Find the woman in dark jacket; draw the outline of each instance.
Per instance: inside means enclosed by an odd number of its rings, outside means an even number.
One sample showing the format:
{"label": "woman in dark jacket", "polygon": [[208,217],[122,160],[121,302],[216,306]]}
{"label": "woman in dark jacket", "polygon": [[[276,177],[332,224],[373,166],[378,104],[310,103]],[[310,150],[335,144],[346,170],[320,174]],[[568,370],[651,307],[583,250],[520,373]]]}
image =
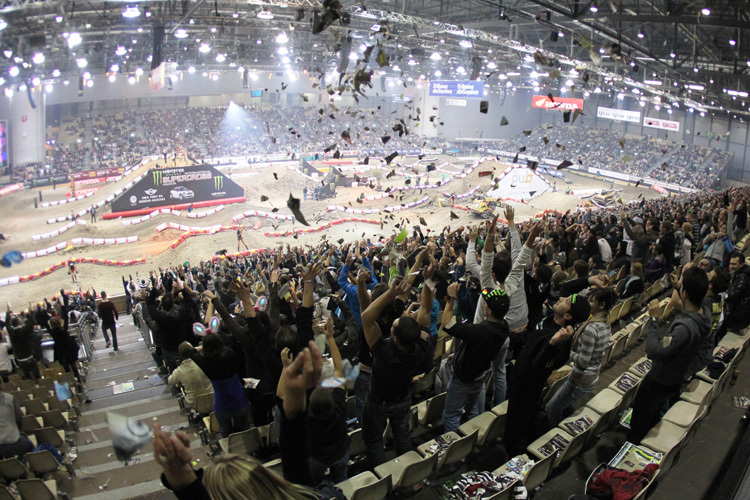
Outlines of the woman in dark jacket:
{"label": "woman in dark jacket", "polygon": [[643,267],[641,263],[637,262],[631,266],[631,273],[623,281],[620,291],[619,298],[624,300],[632,296],[636,296],[640,294],[644,291],[644,280]]}
{"label": "woman in dark jacket", "polygon": [[231,434],[249,429],[248,417],[249,413],[248,402],[242,382],[238,374],[238,357],[233,350],[225,346],[223,341],[218,334],[208,334],[203,341],[201,351],[193,350],[190,357],[203,371],[210,380],[214,390],[214,411],[218,420],[221,434],[224,439]]}

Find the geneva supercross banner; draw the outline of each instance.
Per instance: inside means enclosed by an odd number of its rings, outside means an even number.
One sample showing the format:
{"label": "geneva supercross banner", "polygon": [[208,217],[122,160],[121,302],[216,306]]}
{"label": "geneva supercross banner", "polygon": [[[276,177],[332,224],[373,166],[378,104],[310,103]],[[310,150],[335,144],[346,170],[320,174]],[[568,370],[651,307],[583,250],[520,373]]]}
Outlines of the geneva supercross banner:
{"label": "geneva supercross banner", "polygon": [[142,209],[178,205],[198,204],[204,202],[217,202],[239,198],[244,198],[244,189],[239,186],[213,167],[206,165],[156,169],[150,170],[146,176],[112,202],[112,212],[127,212]]}

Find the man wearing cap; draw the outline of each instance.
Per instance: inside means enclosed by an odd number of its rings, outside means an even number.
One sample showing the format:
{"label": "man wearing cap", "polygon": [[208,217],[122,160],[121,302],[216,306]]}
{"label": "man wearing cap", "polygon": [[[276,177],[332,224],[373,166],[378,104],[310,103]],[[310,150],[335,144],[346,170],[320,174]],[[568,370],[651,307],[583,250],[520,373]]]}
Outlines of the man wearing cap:
{"label": "man wearing cap", "polygon": [[449,285],[443,317],[443,323],[446,333],[458,339],[452,362],[453,373],[448,384],[443,420],[446,431],[457,431],[461,422],[461,416],[465,408],[468,420],[479,415],[479,409],[477,403],[480,394],[483,390],[490,372],[491,362],[497,355],[508,337],[508,326],[504,318],[509,309],[510,300],[503,289],[484,289],[481,294],[484,300],[485,313],[486,319],[477,324],[464,323],[458,325],[453,314],[454,305],[459,286],[458,282]]}
{"label": "man wearing cap", "polygon": [[575,294],[571,296],[560,298],[552,307],[553,314],[539,323],[534,331],[529,335],[523,348],[518,354],[511,379],[508,386],[508,403],[506,427],[503,440],[508,456],[515,456],[523,453],[535,437],[532,433],[538,412],[543,389],[550,374],[565,364],[569,358],[571,341],[574,331],[573,326],[583,322],[589,317],[590,307],[586,298]]}

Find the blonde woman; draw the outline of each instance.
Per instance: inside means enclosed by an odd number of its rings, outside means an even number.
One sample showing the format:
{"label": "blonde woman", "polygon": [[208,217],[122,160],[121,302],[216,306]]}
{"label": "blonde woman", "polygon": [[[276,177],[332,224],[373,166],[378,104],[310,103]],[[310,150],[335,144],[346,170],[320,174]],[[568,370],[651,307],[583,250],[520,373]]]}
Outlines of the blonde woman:
{"label": "blonde woman", "polygon": [[247,456],[225,455],[216,458],[214,463],[204,469],[194,470],[191,466],[190,439],[183,433],[178,432],[173,437],[161,430],[158,424],[154,424],[154,459],[162,466],[163,472],[161,479],[165,486],[174,492],[178,500],[242,500],[250,498],[257,500],[299,500],[346,499],[342,492],[329,483],[322,483],[316,488],[311,487],[313,483],[309,467],[309,447],[307,443],[307,391],[316,387],[321,374],[323,362],[322,355],[313,341],[283,370],[281,383],[283,404],[280,408],[280,419],[279,439],[284,479],[280,478]]}

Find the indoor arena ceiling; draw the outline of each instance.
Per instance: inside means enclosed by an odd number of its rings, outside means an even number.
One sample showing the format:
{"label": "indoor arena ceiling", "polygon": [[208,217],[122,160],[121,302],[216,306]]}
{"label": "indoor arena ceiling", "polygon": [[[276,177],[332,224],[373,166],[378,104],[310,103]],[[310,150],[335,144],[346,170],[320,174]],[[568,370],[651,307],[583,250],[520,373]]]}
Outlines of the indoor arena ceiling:
{"label": "indoor arena ceiling", "polygon": [[[401,80],[482,78],[492,87],[540,88],[557,96],[562,86],[577,93],[601,91],[620,97],[714,112],[746,114],[750,75],[750,1],[696,2],[648,0],[595,1],[497,0],[350,0],[232,1],[224,0],[140,1],[8,0],[1,2],[0,71],[4,86],[79,78],[82,73],[127,75],[148,71],[160,48],[168,77],[183,71],[247,71],[306,72],[314,77],[339,69],[343,53],[350,72],[365,65],[366,56],[376,76]],[[153,43],[163,27],[163,43]]]}

